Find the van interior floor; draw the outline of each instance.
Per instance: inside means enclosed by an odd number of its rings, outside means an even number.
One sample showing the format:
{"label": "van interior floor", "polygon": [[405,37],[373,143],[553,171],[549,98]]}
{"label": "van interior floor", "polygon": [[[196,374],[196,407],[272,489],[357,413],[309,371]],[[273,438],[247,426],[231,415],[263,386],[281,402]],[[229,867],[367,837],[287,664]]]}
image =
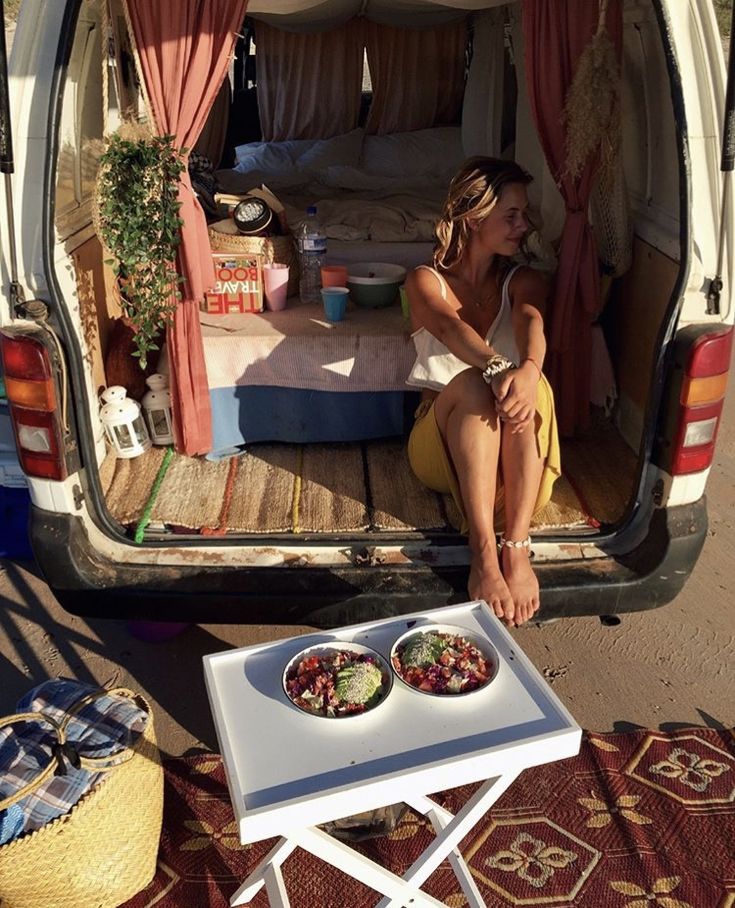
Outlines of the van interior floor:
{"label": "van interior floor", "polygon": [[[455,535],[460,519],[451,497],[430,491],[417,482],[409,466],[403,438],[349,444],[252,444],[238,455],[217,462],[175,454],[171,449],[155,447],[135,459],[117,459],[110,453],[100,468],[100,478],[109,512],[138,541],[163,534],[205,535],[212,537],[279,534],[304,535],[388,534],[423,533]],[[563,476],[555,483],[552,501],[535,517],[532,532],[594,533],[602,525],[613,525],[622,517],[634,489],[638,460],[611,423],[598,421],[589,433],[562,442]]]}

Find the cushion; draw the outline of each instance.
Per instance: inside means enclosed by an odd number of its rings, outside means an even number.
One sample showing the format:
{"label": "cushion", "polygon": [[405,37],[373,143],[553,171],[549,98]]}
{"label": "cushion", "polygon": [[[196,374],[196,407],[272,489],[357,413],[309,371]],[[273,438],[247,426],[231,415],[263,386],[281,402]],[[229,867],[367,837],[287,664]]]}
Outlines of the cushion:
{"label": "cushion", "polygon": [[296,162],[298,169],[314,177],[324,174],[330,166],[357,166],[362,150],[364,132],[360,127],[347,133],[329,138],[316,141],[306,150],[297,157]]}
{"label": "cushion", "polygon": [[449,126],[381,136],[367,135],[364,140],[361,166],[367,173],[389,177],[402,177],[411,179],[412,183],[424,181],[426,177],[443,177],[454,174],[465,158],[461,140],[461,128]]}
{"label": "cushion", "polygon": [[360,157],[363,138],[363,129],[356,129],[348,133],[321,140],[290,140],[270,143],[258,142],[236,147],[237,163],[233,171],[249,178],[253,186],[264,182],[275,188],[287,188],[300,185],[320,176],[331,165],[356,165]]}

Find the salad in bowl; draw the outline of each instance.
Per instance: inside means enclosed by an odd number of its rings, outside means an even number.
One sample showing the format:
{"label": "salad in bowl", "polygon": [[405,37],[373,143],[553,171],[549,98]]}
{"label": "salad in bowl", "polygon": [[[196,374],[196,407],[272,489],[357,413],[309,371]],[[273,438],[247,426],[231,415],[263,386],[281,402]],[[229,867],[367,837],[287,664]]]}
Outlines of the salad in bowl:
{"label": "salad in bowl", "polygon": [[492,644],[486,639],[464,628],[446,625],[429,625],[407,632],[397,639],[391,650],[391,665],[398,678],[409,686],[421,692],[440,696],[468,694],[484,687],[496,676],[499,661]]}
{"label": "salad in bowl", "polygon": [[392,676],[389,664],[382,655],[362,644],[334,641],[307,648],[296,655],[287,665],[283,677],[283,685],[286,695],[295,706],[310,714],[327,718],[344,718],[363,714],[373,709],[384,701],[392,686]]}

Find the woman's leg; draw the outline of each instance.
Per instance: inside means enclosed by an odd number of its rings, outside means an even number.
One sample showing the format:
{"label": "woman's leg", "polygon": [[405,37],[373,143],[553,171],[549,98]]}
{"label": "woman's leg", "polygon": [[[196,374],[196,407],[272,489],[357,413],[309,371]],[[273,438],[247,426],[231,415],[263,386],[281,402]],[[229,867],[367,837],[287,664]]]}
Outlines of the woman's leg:
{"label": "woman's leg", "polygon": [[434,409],[437,422],[456,473],[469,530],[469,546],[472,554],[468,591],[471,598],[484,599],[498,616],[509,624],[514,624],[514,602],[500,569],[494,526],[494,508],[501,441],[501,431],[491,391],[477,370],[466,370],[452,380],[436,399]]}
{"label": "woman's leg", "polygon": [[[524,540],[529,534],[529,529],[544,467],[544,459],[539,456],[534,426],[530,425],[521,432],[514,434],[508,430],[502,432],[500,459],[502,470],[505,500],[505,538],[514,541]],[[539,607],[539,584],[531,565],[529,547],[513,548],[503,546],[500,556],[502,570],[515,604],[515,624],[519,625],[532,617]]]}

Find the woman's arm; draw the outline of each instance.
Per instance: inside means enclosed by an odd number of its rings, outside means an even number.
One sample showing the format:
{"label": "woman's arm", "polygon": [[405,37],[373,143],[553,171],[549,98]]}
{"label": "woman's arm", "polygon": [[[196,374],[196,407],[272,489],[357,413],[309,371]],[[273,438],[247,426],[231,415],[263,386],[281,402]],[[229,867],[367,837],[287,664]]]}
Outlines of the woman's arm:
{"label": "woman's arm", "polygon": [[523,268],[511,279],[512,293],[512,323],[520,360],[518,368],[505,373],[493,386],[498,402],[498,411],[503,419],[510,423],[513,432],[522,431],[533,419],[535,413],[537,386],[541,376],[546,350],[546,342],[544,334],[543,314],[548,293],[548,284],[545,276],[529,268]]}
{"label": "woman's arm", "polygon": [[424,268],[413,271],[407,278],[405,286],[410,306],[412,326],[415,331],[423,327],[448,348],[450,352],[469,365],[483,370],[493,352],[475,329],[460,319],[456,306],[456,299],[445,281],[448,299],[443,299],[441,284],[436,274]]}

